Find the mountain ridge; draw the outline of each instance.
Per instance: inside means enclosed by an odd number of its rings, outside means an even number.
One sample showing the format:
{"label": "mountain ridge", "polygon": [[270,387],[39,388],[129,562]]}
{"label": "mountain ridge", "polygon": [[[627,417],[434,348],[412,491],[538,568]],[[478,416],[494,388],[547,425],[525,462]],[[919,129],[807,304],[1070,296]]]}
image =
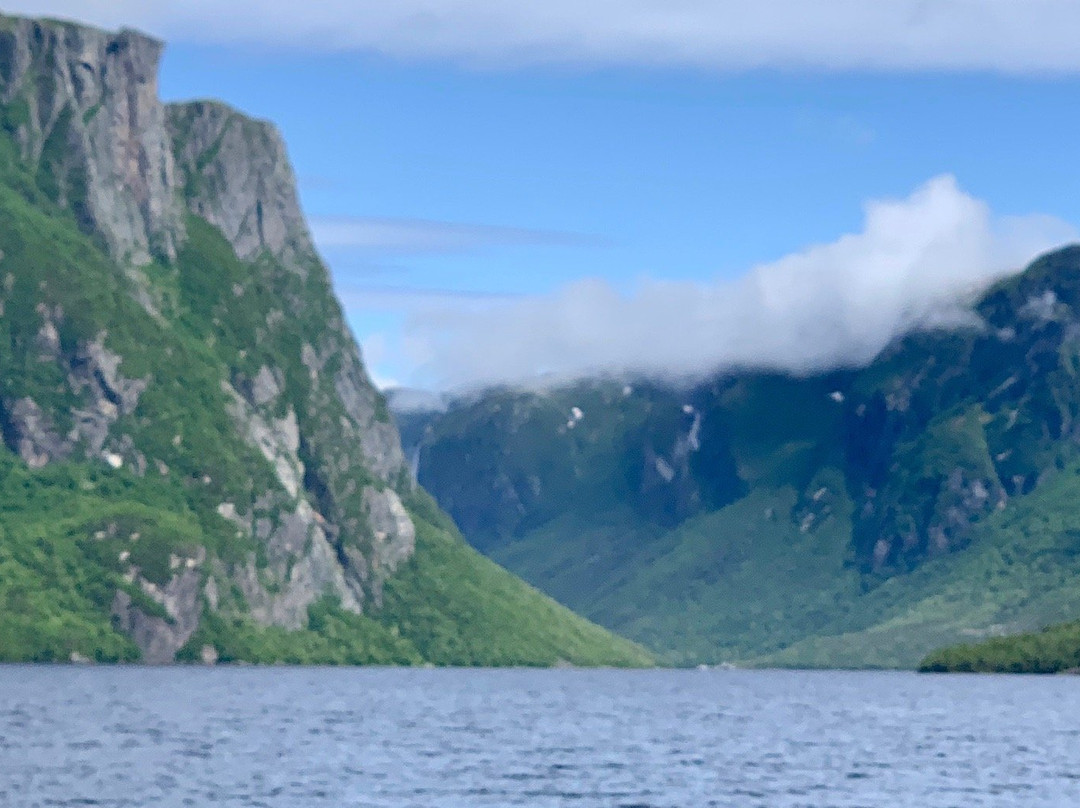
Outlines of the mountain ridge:
{"label": "mountain ridge", "polygon": [[[1071,541],[1069,532],[1044,534],[1049,524],[1069,523],[1066,503],[1079,442],[1080,248],[1071,245],[1036,259],[1026,270],[996,283],[972,304],[976,319],[965,327],[914,331],[895,341],[867,367],[799,377],[767,372],[730,372],[682,389],[643,380],[589,380],[540,392],[501,390],[452,402],[446,412],[412,418],[407,432],[418,445],[419,479],[456,518],[472,544],[585,615],[651,647],[670,663],[739,662],[744,664],[914,666],[931,648],[1006,625],[1018,630],[1038,628],[1041,620],[1068,619],[1029,586],[1040,580],[1066,605],[1073,600],[1030,554],[1033,546],[1059,557]],[[975,596],[966,578],[975,568],[1001,582],[1001,592]],[[964,600],[962,614],[932,604],[936,586]],[[993,559],[994,552],[1022,559],[1011,571]],[[1027,505],[1056,491],[1039,512]],[[1065,558],[1050,571],[1072,569]]]}
{"label": "mountain ridge", "polygon": [[[214,101],[164,105],[156,94],[161,42],[131,31],[111,33],[70,23],[0,16],[0,428],[5,444],[0,464],[0,603],[0,659],[138,659],[157,663],[183,659],[318,662],[434,662],[438,664],[645,664],[647,654],[574,616],[472,553],[413,483],[384,399],[371,383],[300,210],[292,169],[277,128]],[[426,599],[438,597],[445,608],[429,615]]]}

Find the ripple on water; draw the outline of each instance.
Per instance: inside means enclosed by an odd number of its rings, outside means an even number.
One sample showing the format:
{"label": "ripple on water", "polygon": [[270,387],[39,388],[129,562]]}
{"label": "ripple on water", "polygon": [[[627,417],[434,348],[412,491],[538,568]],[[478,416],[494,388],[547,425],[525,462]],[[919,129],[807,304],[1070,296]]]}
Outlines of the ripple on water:
{"label": "ripple on water", "polygon": [[124,808],[214,805],[235,808],[262,806],[466,807],[679,808],[703,806],[766,806],[770,808],[884,806],[1063,806],[1080,804],[1080,769],[1076,767],[1080,681],[1072,678],[925,677],[912,674],[795,672],[362,670],[14,667],[0,667],[0,806],[10,807],[91,805]]}

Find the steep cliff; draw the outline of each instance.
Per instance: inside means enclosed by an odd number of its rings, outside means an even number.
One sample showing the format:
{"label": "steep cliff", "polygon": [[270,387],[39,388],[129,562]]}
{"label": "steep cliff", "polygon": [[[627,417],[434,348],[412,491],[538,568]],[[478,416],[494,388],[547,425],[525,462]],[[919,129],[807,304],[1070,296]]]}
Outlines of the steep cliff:
{"label": "steep cliff", "polygon": [[302,216],[285,147],[277,130],[214,101],[164,106],[156,95],[156,70],[162,44],[134,32],[109,33],[61,22],[0,18],[0,428],[6,448],[0,461],[0,595],[0,658],[139,658],[151,662],[204,658],[341,662],[435,662],[443,664],[642,662],[644,654],[568,613],[470,551],[412,482],[385,400],[371,383]]}
{"label": "steep cliff", "polygon": [[14,136],[20,155],[44,192],[73,211],[83,231],[101,237],[114,257],[142,266],[154,256],[173,258],[184,233],[172,151],[165,125],[165,110],[157,95],[157,68],[163,48],[162,43],[130,30],[115,34],[77,25],[8,17],[0,21],[0,99],[4,106],[4,127]]}

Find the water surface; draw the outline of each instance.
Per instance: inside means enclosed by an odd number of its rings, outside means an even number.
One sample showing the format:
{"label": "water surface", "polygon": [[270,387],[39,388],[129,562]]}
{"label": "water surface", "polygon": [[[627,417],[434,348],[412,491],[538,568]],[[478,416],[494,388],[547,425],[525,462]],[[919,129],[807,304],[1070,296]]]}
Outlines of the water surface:
{"label": "water surface", "polygon": [[905,673],[694,671],[458,670],[231,668],[107,668],[0,666],[0,806],[227,806],[458,808],[477,806],[695,808],[699,806],[840,807],[1080,806],[1080,677],[923,676]]}

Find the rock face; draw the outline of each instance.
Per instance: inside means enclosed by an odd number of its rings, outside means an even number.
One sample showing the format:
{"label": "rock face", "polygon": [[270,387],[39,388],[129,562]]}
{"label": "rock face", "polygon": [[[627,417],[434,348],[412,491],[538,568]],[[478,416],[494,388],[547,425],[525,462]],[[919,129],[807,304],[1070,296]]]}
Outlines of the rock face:
{"label": "rock face", "polygon": [[0,100],[5,106],[5,127],[13,130],[25,160],[37,171],[60,203],[73,209],[86,231],[100,235],[116,259],[141,266],[155,256],[173,259],[183,232],[174,159],[165,122],[165,109],[157,95],[157,72],[163,44],[131,30],[113,34],[81,26],[17,18],[0,18]]}
{"label": "rock face", "polygon": [[66,459],[76,452],[115,464],[123,464],[122,452],[130,451],[130,441],[110,438],[110,428],[120,416],[133,414],[146,383],[145,379],[125,379],[119,371],[121,358],[104,347],[104,334],[80,343],[71,356],[62,351],[56,326],[63,323],[62,311],[39,306],[42,324],[38,337],[37,362],[55,364],[63,376],[63,382],[80,402],[69,411],[70,426],[62,435],[55,417],[29,396],[7,401],[0,400],[0,422],[8,443],[31,468],[39,468],[54,460]]}
{"label": "rock face", "polygon": [[241,258],[251,260],[264,253],[289,261],[308,260],[314,251],[296,196],[294,177],[281,136],[271,123],[251,119],[216,101],[200,101],[169,106],[167,116],[179,171],[191,211],[220,229]]}
{"label": "rock face", "polygon": [[643,522],[673,525],[704,507],[719,507],[743,493],[726,436],[714,429],[703,444],[703,416],[682,391],[647,384],[629,385],[612,381],[596,381],[543,392],[496,390],[480,397],[451,402],[448,411],[431,411],[424,426],[421,412],[408,412],[402,420],[411,435],[420,483],[433,494],[480,550],[503,544],[566,514],[589,515],[618,503],[626,506]]}
{"label": "rock face", "polygon": [[[199,627],[202,609],[265,626],[303,628],[311,605],[327,595],[354,614],[381,601],[383,583],[414,551],[415,530],[401,499],[413,486],[394,426],[381,396],[370,381],[302,215],[284,143],[275,128],[213,101],[163,106],[156,93],[161,43],[130,30],[114,34],[67,23],[0,17],[0,125],[17,150],[16,167],[102,246],[113,262],[115,293],[131,296],[152,319],[151,346],[130,341],[125,323],[93,324],[98,312],[74,311],[57,300],[61,282],[47,279],[24,293],[39,298],[30,320],[34,336],[20,351],[22,374],[0,390],[0,420],[5,444],[34,469],[62,460],[101,462],[111,469],[181,481],[199,508],[208,503],[218,520],[257,548],[237,559],[203,555],[154,584],[133,560],[124,574],[167,615],[146,613],[126,589],[111,604],[115,623],[134,639],[148,662],[169,662]],[[171,424],[154,421],[179,398],[192,395],[194,380],[180,375],[168,383],[168,355],[187,350],[168,336],[177,327],[198,335],[201,355],[192,367],[204,384]],[[210,438],[182,425],[201,407],[227,431]],[[9,273],[0,293],[1,307],[29,280]],[[220,290],[215,285],[230,271],[235,279]]]}
{"label": "rock face", "polygon": [[[147,614],[133,603],[131,596],[123,590],[117,591],[112,604],[113,617],[120,629],[131,636],[142,652],[144,662],[157,665],[172,662],[178,649],[184,645],[197,629],[201,613],[200,595],[202,572],[195,566],[189,567],[185,565],[182,571],[172,577],[164,587],[159,587],[143,579],[137,580],[145,595],[162,607],[165,616]],[[201,564],[204,556],[194,560]]]}

